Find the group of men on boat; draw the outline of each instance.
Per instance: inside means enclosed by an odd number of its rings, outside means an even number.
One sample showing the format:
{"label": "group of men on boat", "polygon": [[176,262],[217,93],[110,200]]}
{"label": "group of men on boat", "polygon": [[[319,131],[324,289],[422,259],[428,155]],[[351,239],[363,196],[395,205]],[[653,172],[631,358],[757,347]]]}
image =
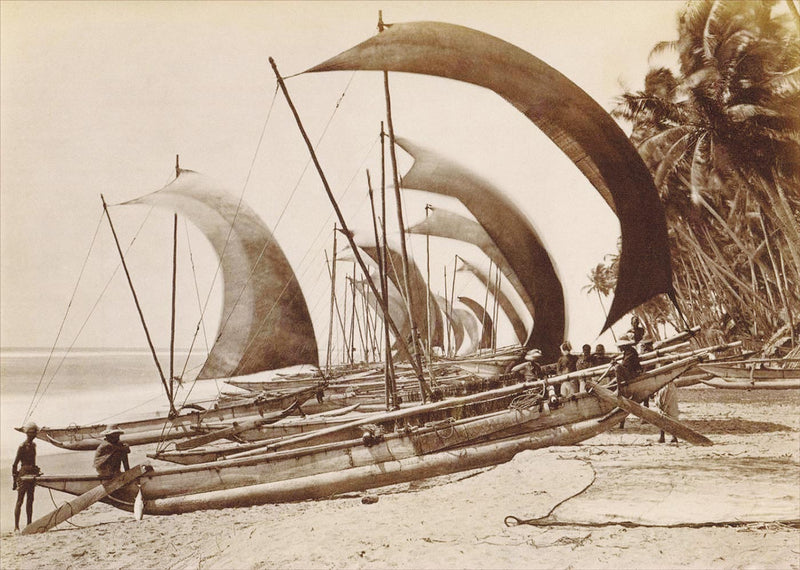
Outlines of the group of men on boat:
{"label": "group of men on boat", "polygon": [[[34,440],[39,430],[38,425],[33,422],[29,422],[23,427],[27,438],[18,448],[12,467],[13,489],[17,491],[17,497],[14,513],[15,531],[19,531],[19,523],[22,505],[25,501],[27,525],[31,525],[33,512],[34,494],[36,485],[34,481],[21,478],[26,475],[41,475],[41,470],[36,463],[36,444]],[[130,468],[128,457],[131,449],[127,444],[120,442],[120,437],[124,432],[116,426],[110,426],[101,433],[104,439],[95,451],[93,464],[99,476],[110,478],[120,473],[123,466],[126,471]]]}

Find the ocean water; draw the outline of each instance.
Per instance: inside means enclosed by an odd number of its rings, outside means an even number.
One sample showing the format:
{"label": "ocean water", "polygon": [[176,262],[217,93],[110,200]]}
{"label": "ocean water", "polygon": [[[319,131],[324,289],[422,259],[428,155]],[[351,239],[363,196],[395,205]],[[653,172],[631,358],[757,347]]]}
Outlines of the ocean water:
{"label": "ocean water", "polygon": [[[113,423],[169,409],[157,368],[148,352],[99,351],[77,351],[69,354],[57,353],[49,358],[49,351],[39,350],[5,351],[0,353],[0,464],[11,463],[23,436],[13,429],[32,419],[40,426],[60,427],[72,424],[101,423]],[[211,382],[203,382],[193,389],[190,398],[199,399],[212,397],[224,386]],[[38,443],[38,455],[63,451],[45,442]],[[176,370],[182,370],[186,355],[176,355]],[[167,355],[160,355],[162,369],[168,374]],[[186,396],[187,390],[178,390],[178,399]],[[203,361],[199,356],[191,364],[195,366]]]}
{"label": "ocean water", "polygon": [[[13,510],[16,494],[11,488],[10,468],[19,445],[25,436],[14,429],[30,419],[40,426],[63,427],[71,424],[112,423],[149,415],[157,411],[166,414],[168,405],[157,369],[149,352],[111,351],[75,351],[66,356],[62,353],[54,353],[44,375],[49,356],[48,350],[5,350],[0,353],[0,531],[5,532],[13,529]],[[37,439],[37,462],[46,473],[76,473],[92,474],[92,452],[66,451]],[[212,381],[199,383],[192,389],[189,399],[193,401],[212,399],[226,385]],[[48,492],[38,488],[34,508],[34,517],[42,516],[54,508]],[[202,356],[190,359],[187,376],[194,376],[202,360]],[[175,367],[178,372],[183,368],[186,355],[177,354]],[[160,354],[160,359],[163,371],[168,375],[168,355]],[[185,400],[188,390],[178,390],[178,401]],[[63,501],[70,497],[55,492],[56,500]]]}

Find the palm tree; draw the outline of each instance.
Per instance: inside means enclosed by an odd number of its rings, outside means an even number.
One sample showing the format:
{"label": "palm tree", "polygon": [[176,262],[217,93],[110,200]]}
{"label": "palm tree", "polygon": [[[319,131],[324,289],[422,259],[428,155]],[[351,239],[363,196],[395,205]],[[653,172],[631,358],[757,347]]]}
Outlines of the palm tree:
{"label": "palm tree", "polygon": [[653,53],[674,50],[678,55],[679,73],[662,68],[652,70],[646,79],[644,92],[623,94],[614,114],[633,123],[632,140],[651,171],[667,211],[676,269],[676,288],[683,299],[707,308],[705,317],[734,318],[737,328],[762,339],[780,325],[779,313],[793,328],[800,311],[800,293],[787,284],[800,282],[800,40],[789,16],[776,13],[774,1],[727,2],[706,0],[687,4],[678,21],[679,40],[657,44]]}

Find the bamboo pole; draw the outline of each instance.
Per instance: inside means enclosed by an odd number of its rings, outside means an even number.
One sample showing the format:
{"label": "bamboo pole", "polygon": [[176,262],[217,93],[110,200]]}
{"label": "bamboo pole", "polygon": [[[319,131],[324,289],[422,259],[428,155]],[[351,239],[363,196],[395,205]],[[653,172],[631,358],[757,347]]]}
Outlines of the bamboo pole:
{"label": "bamboo pole", "polygon": [[170,415],[177,415],[177,411],[174,406],[169,387],[157,356],[139,301],[128,269],[127,264],[112,221],[109,214],[108,207],[103,195],[101,193],[101,198],[105,215],[109,223],[112,233],[131,292],[135,303],[151,354],[153,358],[169,402]]}
{"label": "bamboo pole", "polygon": [[[332,268],[329,272],[331,281],[330,309],[329,314],[329,319],[328,340],[326,362],[326,372],[330,374],[332,344],[333,326],[335,295],[336,263],[337,255],[337,230],[336,223],[334,223],[333,232]],[[327,251],[326,253],[326,263],[327,261]]]}
{"label": "bamboo pole", "polygon": [[[414,300],[409,280],[408,257],[405,235],[405,226],[403,218],[403,211],[400,193],[400,183],[397,162],[389,85],[388,72],[383,70],[385,100],[386,104],[387,127],[389,139],[389,152],[392,166],[393,180],[397,217],[400,235],[401,254],[403,270],[403,282],[411,326],[412,344],[415,352],[408,352],[416,362],[416,366],[422,371],[422,357],[420,353],[420,342],[418,328],[413,316]],[[419,379],[422,403],[426,403],[429,390],[421,373]],[[378,28],[381,33],[384,29],[381,11],[379,14]]]}
{"label": "bamboo pole", "polygon": [[[176,313],[176,289],[177,267],[177,234],[178,218],[174,213],[173,236],[172,282],[171,309],[170,344],[169,381],[170,400],[174,400],[174,379],[175,335]],[[176,164],[176,171],[178,169]]]}
{"label": "bamboo pole", "polygon": [[[338,322],[339,323],[342,335],[342,342],[344,343],[346,352],[348,349],[347,342],[347,336],[346,332],[345,323],[342,318],[341,312],[338,304],[338,300],[334,292],[333,301]],[[325,252],[326,264],[329,276],[333,283],[333,271],[330,263],[327,256],[327,252]],[[335,270],[335,265],[333,267]],[[345,309],[346,312],[346,306]]]}
{"label": "bamboo pole", "polygon": [[[451,284],[450,307],[450,313],[454,315],[455,286],[456,276],[457,272],[456,268],[458,257],[457,253],[454,257],[453,275]],[[458,350],[459,346],[454,346],[451,356],[455,356]]]}
{"label": "bamboo pole", "polygon": [[[430,289],[431,285],[430,266],[430,233],[428,230],[426,224],[426,313],[427,345],[430,356],[432,349],[431,318],[431,300]],[[430,204],[426,204],[425,209],[425,214],[426,222],[429,216],[429,212],[432,207]]]}
{"label": "bamboo pole", "polygon": [[[384,315],[388,314],[389,291],[388,286],[388,266],[387,262],[388,250],[386,223],[386,167],[384,122],[380,123],[381,155],[381,217],[380,222],[383,247],[381,271],[380,275],[382,287],[384,294]],[[390,335],[386,320],[384,321],[386,361],[386,380],[390,395],[389,405],[393,408],[399,407],[397,400],[397,389]]]}
{"label": "bamboo pole", "polygon": [[[347,238],[356,260],[366,277],[368,283],[374,294],[378,294],[376,286],[369,274],[368,269],[359,251],[352,234],[348,227],[334,196],[314,150],[313,146],[303,126],[298,113],[290,97],[284,81],[278,70],[274,59],[270,57],[269,61],[276,77],[277,81],[294,117],[299,130],[306,145],[324,188],[340,223],[342,232]],[[399,343],[406,348],[409,354],[412,354],[393,320],[386,314],[387,320]],[[419,381],[424,386],[424,378],[421,366],[418,361],[412,363]]]}

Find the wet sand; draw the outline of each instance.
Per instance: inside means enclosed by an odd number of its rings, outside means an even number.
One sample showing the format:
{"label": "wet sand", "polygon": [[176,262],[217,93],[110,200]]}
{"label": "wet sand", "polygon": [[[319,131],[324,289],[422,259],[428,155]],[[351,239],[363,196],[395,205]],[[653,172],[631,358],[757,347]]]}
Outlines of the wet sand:
{"label": "wet sand", "polygon": [[[627,418],[625,428],[612,430],[578,446],[527,451],[501,466],[320,501],[201,512],[135,521],[131,515],[99,503],[44,535],[20,536],[4,532],[0,544],[1,568],[792,568],[800,568],[800,532],[795,521],[800,520],[800,391],[726,391],[694,386],[680,390],[681,420],[715,441],[712,447],[657,443],[658,431],[634,418]],[[504,519],[510,515],[523,519],[547,518],[531,525],[505,526]],[[13,495],[3,490],[2,516],[11,518]],[[51,507],[47,491],[37,491],[37,508]],[[374,504],[361,503],[366,495],[379,499]]]}

